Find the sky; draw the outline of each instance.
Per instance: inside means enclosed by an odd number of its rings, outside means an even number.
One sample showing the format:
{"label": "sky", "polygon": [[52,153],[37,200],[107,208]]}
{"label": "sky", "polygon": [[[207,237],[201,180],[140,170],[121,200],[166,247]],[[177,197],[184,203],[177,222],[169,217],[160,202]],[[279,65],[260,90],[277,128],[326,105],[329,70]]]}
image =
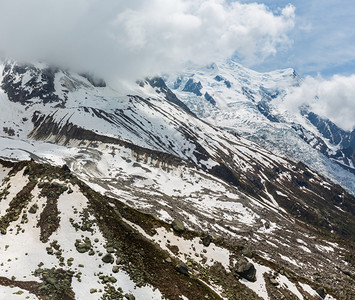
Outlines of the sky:
{"label": "sky", "polygon": [[[352,0],[297,0],[293,1],[275,0],[119,0],[0,0],[0,57],[8,57],[21,61],[46,61],[52,64],[82,72],[91,72],[110,81],[121,79],[135,79],[180,70],[189,62],[203,65],[233,56],[239,63],[258,71],[271,71],[275,69],[293,67],[305,80],[299,90],[290,92],[290,102],[301,105],[312,103],[319,114],[330,119],[346,130],[350,130],[355,127],[355,105],[352,96],[355,92],[355,20],[355,6]],[[347,117],[339,117],[340,111],[336,108],[341,106],[347,113]],[[332,86],[334,92],[329,96],[328,86]],[[314,104],[315,97],[319,101]]]}
{"label": "sky", "polygon": [[80,69],[86,68],[106,76],[135,77],[177,69],[190,61],[199,64],[207,64],[219,59],[229,57],[237,53],[243,63],[250,65],[262,62],[266,58],[277,53],[279,49],[291,43],[288,35],[294,27],[294,7],[288,4],[275,13],[262,4],[242,4],[238,1],[214,0],[107,0],[103,1],[97,0],[0,0],[0,52],[4,56],[9,56],[18,60],[43,60]]}
{"label": "sky", "polygon": [[254,68],[264,72],[275,68],[293,67],[301,76],[310,75],[314,76],[320,74],[325,77],[329,77],[335,74],[344,75],[350,75],[355,73],[355,2],[351,0],[265,0],[241,1],[246,4],[256,2],[267,5],[272,11],[278,11],[279,8],[291,3],[295,8],[295,25],[289,36],[293,43],[291,47],[278,52],[276,55],[267,59],[262,63],[254,66]]}
{"label": "sky", "polygon": [[351,0],[296,0],[292,1],[278,0],[243,1],[243,3],[258,3],[266,5],[271,11],[276,12],[285,5],[292,4],[295,8],[295,25],[288,35],[293,44],[289,47],[281,49],[274,55],[268,57],[261,62],[254,64],[252,68],[259,71],[270,71],[274,69],[292,67],[304,78],[302,86],[290,91],[285,102],[288,109],[296,109],[304,105],[308,105],[310,109],[323,117],[328,118],[344,130],[350,131],[355,129],[355,2]]}

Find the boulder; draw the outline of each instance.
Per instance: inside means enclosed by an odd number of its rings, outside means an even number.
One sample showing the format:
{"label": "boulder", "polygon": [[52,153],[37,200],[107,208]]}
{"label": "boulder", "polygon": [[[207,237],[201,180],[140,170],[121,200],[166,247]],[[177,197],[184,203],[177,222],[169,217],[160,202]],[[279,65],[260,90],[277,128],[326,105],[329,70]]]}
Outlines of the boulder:
{"label": "boulder", "polygon": [[276,279],[272,278],[269,279],[269,280],[272,285],[277,286],[279,285],[278,281]]}
{"label": "boulder", "polygon": [[89,245],[85,243],[79,243],[76,247],[77,251],[80,253],[84,253],[90,250],[90,245]]}
{"label": "boulder", "polygon": [[352,275],[350,271],[349,270],[341,269],[344,274],[350,277],[352,277]]}
{"label": "boulder", "polygon": [[66,171],[64,172],[69,172],[70,174],[71,171],[69,167],[65,164],[62,166],[62,170]]}
{"label": "boulder", "polygon": [[113,263],[114,261],[114,259],[112,255],[108,253],[109,254],[107,254],[102,257],[102,261],[106,263]]}
{"label": "boulder", "polygon": [[181,233],[184,232],[185,228],[184,224],[180,221],[176,219],[172,222],[171,226],[172,225],[173,230],[177,232],[177,233]]}
{"label": "boulder", "polygon": [[205,247],[208,247],[212,241],[212,236],[210,235],[208,235],[202,239],[202,242]]}
{"label": "boulder", "polygon": [[172,262],[171,258],[169,257],[165,259],[165,262],[170,263]]}
{"label": "boulder", "polygon": [[249,249],[244,249],[243,248],[242,253],[245,257],[252,258],[253,254],[252,253]]}
{"label": "boulder", "polygon": [[6,235],[6,231],[7,232],[5,228],[1,227],[0,228],[0,232],[2,235]]}
{"label": "boulder", "polygon": [[116,262],[117,265],[119,265],[123,263],[123,259],[121,257],[117,257]]}
{"label": "boulder", "polygon": [[116,250],[112,247],[107,247],[106,250],[108,253],[114,253],[115,251]]}
{"label": "boulder", "polygon": [[120,219],[122,218],[122,217],[118,209],[117,208],[113,208],[115,209],[113,210],[116,216]]}
{"label": "boulder", "polygon": [[126,294],[125,297],[127,300],[135,300],[136,299],[134,295],[130,294]]}
{"label": "boulder", "polygon": [[32,205],[28,211],[29,213],[34,214],[37,212],[38,206],[36,205]]}
{"label": "boulder", "polygon": [[28,175],[31,171],[31,167],[29,166],[27,166],[24,171],[23,173],[23,177],[24,176]]}
{"label": "boulder", "polygon": [[316,289],[316,291],[323,300],[325,298],[327,294],[326,290],[322,287],[320,287]]}
{"label": "boulder", "polygon": [[189,273],[187,265],[183,263],[178,263],[180,264],[176,265],[175,269],[180,273],[187,276],[189,275]]}
{"label": "boulder", "polygon": [[235,272],[240,276],[243,278],[247,279],[248,281],[255,282],[256,280],[256,270],[253,264],[247,261],[247,260],[243,258],[239,260],[236,266]]}
{"label": "boulder", "polygon": [[57,282],[56,278],[49,276],[45,276],[45,278],[44,278],[46,283],[53,285],[56,285],[57,283]]}

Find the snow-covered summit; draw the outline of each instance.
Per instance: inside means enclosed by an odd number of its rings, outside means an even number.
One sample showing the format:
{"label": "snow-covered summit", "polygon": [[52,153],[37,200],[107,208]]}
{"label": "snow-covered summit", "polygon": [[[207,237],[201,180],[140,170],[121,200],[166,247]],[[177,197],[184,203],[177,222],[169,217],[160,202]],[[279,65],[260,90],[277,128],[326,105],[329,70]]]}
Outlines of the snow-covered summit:
{"label": "snow-covered summit", "polygon": [[321,118],[307,109],[297,109],[289,110],[285,104],[289,90],[299,86],[303,81],[293,68],[265,73],[259,73],[244,67],[232,60],[228,60],[219,63],[215,63],[203,68],[192,66],[186,68],[185,72],[177,74],[166,74],[164,78],[167,84],[186,105],[198,116],[215,125],[235,132],[252,140],[274,152],[297,161],[302,161],[333,180],[341,184],[354,193],[355,189],[355,171],[354,166],[355,132],[346,132],[327,120]]}

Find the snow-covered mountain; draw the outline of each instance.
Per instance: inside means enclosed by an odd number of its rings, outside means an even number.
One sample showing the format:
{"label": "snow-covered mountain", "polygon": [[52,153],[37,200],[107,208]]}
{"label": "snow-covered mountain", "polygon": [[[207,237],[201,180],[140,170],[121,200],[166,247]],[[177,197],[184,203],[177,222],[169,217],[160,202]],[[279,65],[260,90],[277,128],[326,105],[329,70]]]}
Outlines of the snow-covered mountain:
{"label": "snow-covered mountain", "polygon": [[322,118],[304,107],[300,109],[290,111],[285,104],[287,92],[300,85],[302,80],[293,69],[282,70],[266,73],[259,73],[246,68],[231,60],[214,64],[201,69],[190,65],[184,73],[165,75],[164,78],[168,87],[198,116],[215,125],[224,128],[248,138],[277,154],[288,157],[296,161],[301,161],[346,188],[354,194],[355,190],[355,131],[349,132],[343,130],[330,121]]}
{"label": "snow-covered mountain", "polygon": [[[295,299],[315,299],[320,295],[328,298],[350,299],[354,293],[354,247],[355,219],[354,198],[338,185],[333,184],[302,163],[297,163],[273,153],[242,137],[196,117],[197,111],[174,94],[159,77],[133,83],[122,82],[112,89],[104,81],[87,74],[78,74],[41,64],[26,65],[8,61],[2,64],[0,76],[0,155],[3,159],[0,169],[0,237],[3,242],[0,247],[0,295],[16,295],[9,285],[19,288],[19,293],[34,298],[62,299],[63,288],[68,299],[122,299],[125,294],[127,299],[161,298],[176,299]],[[289,76],[278,72],[281,86],[288,84]],[[34,244],[28,250],[21,243]],[[195,91],[194,81],[187,85]]]}

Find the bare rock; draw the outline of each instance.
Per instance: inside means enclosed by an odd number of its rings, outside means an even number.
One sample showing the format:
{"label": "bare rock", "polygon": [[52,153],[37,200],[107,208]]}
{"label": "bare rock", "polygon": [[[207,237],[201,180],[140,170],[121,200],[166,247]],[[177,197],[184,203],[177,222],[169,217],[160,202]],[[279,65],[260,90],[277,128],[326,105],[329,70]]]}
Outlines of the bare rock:
{"label": "bare rock", "polygon": [[248,281],[255,282],[256,280],[256,270],[253,264],[247,261],[247,260],[243,258],[239,260],[236,266],[235,272],[240,276],[243,278],[247,279]]}
{"label": "bare rock", "polygon": [[183,263],[178,263],[180,264],[176,265],[175,269],[180,273],[187,276],[189,275],[189,273],[187,265]]}
{"label": "bare rock", "polygon": [[175,219],[172,223],[171,225],[172,225],[173,230],[177,232],[177,233],[181,233],[185,231],[185,227],[183,223],[179,220]]}

